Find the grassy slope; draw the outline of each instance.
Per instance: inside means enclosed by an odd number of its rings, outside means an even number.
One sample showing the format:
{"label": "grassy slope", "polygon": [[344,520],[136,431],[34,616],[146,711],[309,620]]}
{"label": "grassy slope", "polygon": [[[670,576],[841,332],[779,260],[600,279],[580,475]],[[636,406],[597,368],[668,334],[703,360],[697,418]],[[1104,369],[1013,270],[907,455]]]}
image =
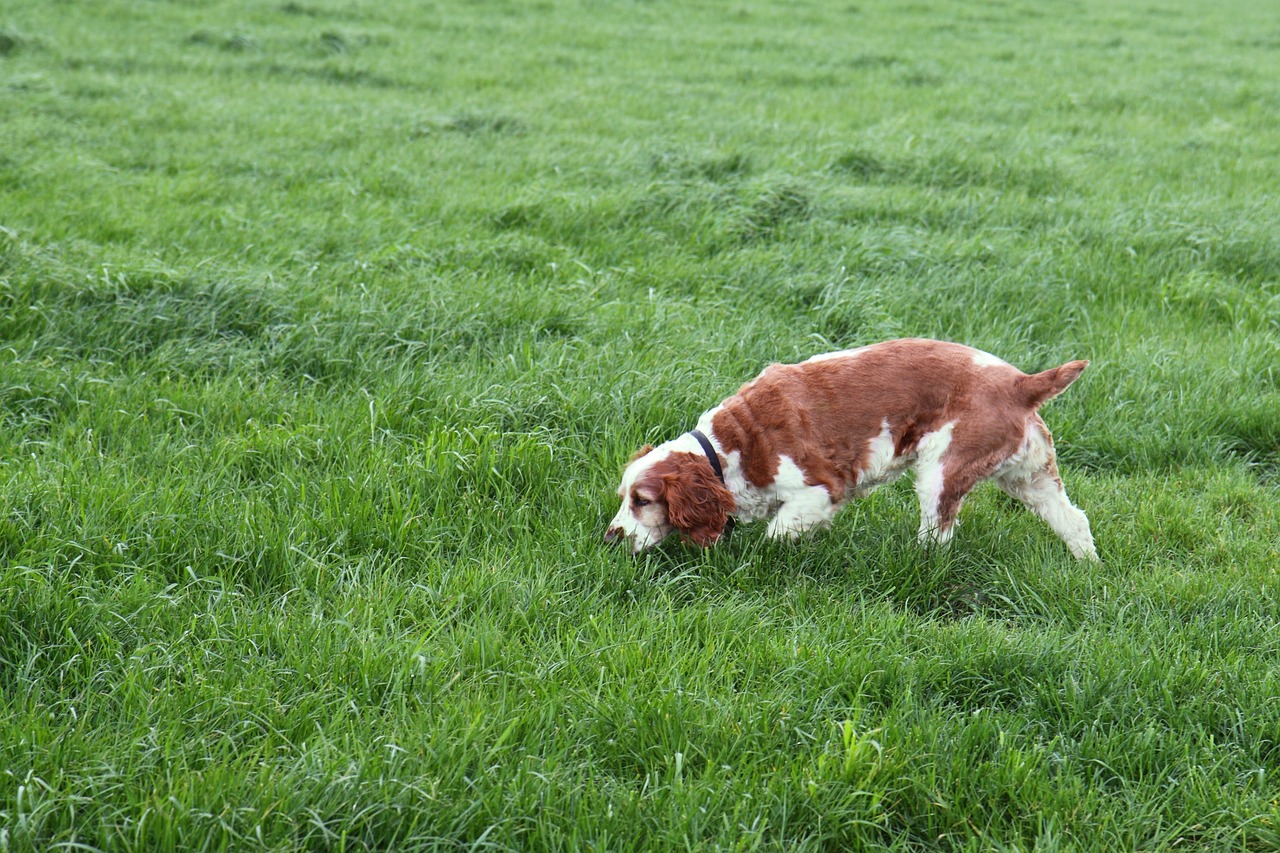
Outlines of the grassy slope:
{"label": "grassy slope", "polygon": [[[1257,4],[941,3],[398,2],[67,2],[9,4],[0,15],[0,746],[0,845],[21,849],[67,842],[103,847],[681,846],[1134,847],[1279,844],[1280,672],[1277,666],[1280,259],[1275,188],[1280,32]],[[991,490],[974,495],[949,553],[919,553],[909,489],[889,489],[845,512],[831,533],[784,548],[748,526],[708,554],[674,547],[637,562],[599,546],[618,466],[639,441],[669,437],[766,363],[906,333],[966,340],[1032,369],[1087,356],[1092,370],[1048,411],[1073,497],[1092,517],[1105,564],[1077,566],[1041,525]]]}

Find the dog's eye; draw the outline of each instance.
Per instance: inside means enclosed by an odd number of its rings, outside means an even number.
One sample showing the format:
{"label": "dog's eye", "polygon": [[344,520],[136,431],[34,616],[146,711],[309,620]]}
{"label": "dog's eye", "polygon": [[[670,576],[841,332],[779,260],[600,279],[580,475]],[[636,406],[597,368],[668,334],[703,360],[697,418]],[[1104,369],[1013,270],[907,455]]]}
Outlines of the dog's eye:
{"label": "dog's eye", "polygon": [[649,500],[637,496],[633,497],[634,506],[641,507],[646,507],[653,502]]}

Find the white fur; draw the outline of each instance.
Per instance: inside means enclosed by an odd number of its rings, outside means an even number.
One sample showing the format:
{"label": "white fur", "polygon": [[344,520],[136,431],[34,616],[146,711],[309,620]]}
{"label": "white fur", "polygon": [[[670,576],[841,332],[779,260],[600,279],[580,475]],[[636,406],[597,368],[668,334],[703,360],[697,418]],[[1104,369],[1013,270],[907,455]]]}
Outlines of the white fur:
{"label": "white fur", "polygon": [[838,508],[832,501],[829,493],[825,487],[805,484],[805,474],[792,459],[784,454],[779,457],[779,469],[771,488],[776,492],[778,508],[766,530],[766,535],[772,538],[782,537],[793,538],[815,526],[828,524]]}
{"label": "white fur", "polygon": [[771,516],[776,510],[780,502],[773,488],[758,489],[746,479],[741,462],[741,454],[738,450],[727,455],[714,433],[712,422],[722,407],[716,406],[699,417],[696,428],[708,437],[713,447],[724,461],[723,472],[725,485],[734,496],[736,505],[735,518],[744,522],[759,520]]}
{"label": "white fur", "polygon": [[864,346],[851,349],[820,354],[807,359],[805,363],[810,363],[826,361],[834,359],[856,357],[865,351],[868,347]]}
{"label": "white fur", "polygon": [[973,363],[980,367],[991,367],[995,366],[1006,367],[1012,367],[1005,360],[986,352],[974,349]]}
{"label": "white fur", "polygon": [[939,504],[945,484],[944,478],[943,457],[950,444],[955,423],[949,421],[940,429],[923,436],[917,447],[915,468],[916,472],[915,485],[921,508],[921,519],[918,537],[921,542],[932,541],[942,545],[949,540],[953,532],[954,524],[943,529],[939,523]]}
{"label": "white fur", "polygon": [[854,491],[854,497],[864,497],[879,486],[895,480],[909,465],[912,460],[910,456],[895,456],[896,445],[889,422],[886,418],[882,423],[882,431],[868,442],[869,455],[866,466],[858,473]]}
{"label": "white fur", "polygon": [[1079,559],[1098,559],[1088,520],[1084,513],[1072,504],[1054,467],[1053,445],[1034,421],[1028,424],[1027,436],[1020,451],[1000,466],[993,476],[994,482],[1007,493],[1020,501],[1032,512],[1044,520],[1058,536],[1064,540],[1072,554]]}
{"label": "white fur", "polygon": [[764,489],[757,488],[746,479],[741,462],[741,452],[735,451],[726,457],[726,463],[724,471],[726,488],[734,495],[736,506],[735,517],[739,520],[745,522],[760,520],[771,516],[780,504],[776,491],[772,487]]}

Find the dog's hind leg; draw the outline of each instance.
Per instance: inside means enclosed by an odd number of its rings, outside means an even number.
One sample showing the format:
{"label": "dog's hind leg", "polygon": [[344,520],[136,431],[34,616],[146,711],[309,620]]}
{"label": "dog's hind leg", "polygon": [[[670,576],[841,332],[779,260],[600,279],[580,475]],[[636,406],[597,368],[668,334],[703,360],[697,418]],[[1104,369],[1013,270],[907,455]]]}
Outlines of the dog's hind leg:
{"label": "dog's hind leg", "polygon": [[997,473],[993,479],[1001,489],[1024,504],[1032,512],[1044,520],[1065,543],[1077,559],[1099,560],[1088,520],[1084,513],[1070,502],[1058,472],[1051,436],[1041,419],[1037,415],[1029,426],[1026,454],[1021,464],[1014,464]]}
{"label": "dog's hind leg", "polygon": [[1069,500],[1055,466],[1038,470],[1025,477],[998,476],[995,481],[1003,490],[1020,501],[1035,514],[1046,521],[1051,528],[1066,544],[1073,555],[1079,559],[1099,560],[1087,516]]}

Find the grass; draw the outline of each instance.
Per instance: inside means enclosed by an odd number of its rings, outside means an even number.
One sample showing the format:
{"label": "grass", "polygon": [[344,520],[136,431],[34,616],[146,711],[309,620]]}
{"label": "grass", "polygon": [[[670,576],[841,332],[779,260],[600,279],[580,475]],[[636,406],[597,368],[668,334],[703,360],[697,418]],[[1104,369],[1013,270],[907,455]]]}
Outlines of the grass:
{"label": "grass", "polygon": [[[1102,3],[672,2],[107,2],[12,2],[0,14],[0,704],[0,849],[1271,849],[1280,845],[1280,467],[1280,204],[1274,191],[1280,32],[1258,4],[1188,0],[1133,8]],[[949,551],[920,552],[910,489],[888,488],[844,512],[831,532],[783,546],[748,524],[706,553],[678,546],[635,560],[601,544],[619,468],[638,443],[672,437],[767,363],[904,334],[964,340],[1032,370],[1087,357],[1091,370],[1047,411],[1072,496],[1093,521],[1104,563],[1077,565],[1045,527],[992,489],[974,493]]]}

